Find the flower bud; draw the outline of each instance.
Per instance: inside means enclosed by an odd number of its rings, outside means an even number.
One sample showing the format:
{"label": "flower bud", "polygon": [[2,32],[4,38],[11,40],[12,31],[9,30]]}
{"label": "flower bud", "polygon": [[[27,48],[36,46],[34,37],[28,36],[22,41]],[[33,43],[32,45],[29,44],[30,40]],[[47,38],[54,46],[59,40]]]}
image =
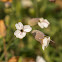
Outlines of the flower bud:
{"label": "flower bud", "polygon": [[34,25],[38,24],[39,18],[33,18],[29,20],[28,23],[30,26],[34,26]]}
{"label": "flower bud", "polygon": [[32,33],[35,39],[41,43],[42,43],[42,39],[43,40],[45,35],[44,34],[44,33],[38,30],[33,30]]}

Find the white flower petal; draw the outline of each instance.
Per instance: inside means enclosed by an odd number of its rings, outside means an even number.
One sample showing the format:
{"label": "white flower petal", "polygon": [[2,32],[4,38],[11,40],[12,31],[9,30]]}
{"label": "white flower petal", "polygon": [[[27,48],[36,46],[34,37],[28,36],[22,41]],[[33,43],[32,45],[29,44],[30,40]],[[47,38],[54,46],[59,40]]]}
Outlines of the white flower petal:
{"label": "white flower petal", "polygon": [[42,47],[43,51],[45,48],[45,46],[43,44]]}
{"label": "white flower petal", "polygon": [[47,47],[48,47],[49,44],[51,39],[50,38],[49,36],[47,40],[48,41],[47,44],[46,48]]}
{"label": "white flower petal", "polygon": [[47,62],[42,58],[44,57],[38,56],[37,55],[36,62]]}
{"label": "white flower petal", "polygon": [[47,48],[50,42],[50,37],[47,38],[46,36],[43,40],[42,49],[44,50],[46,46]]}
{"label": "white flower petal", "polygon": [[44,28],[47,28],[48,26],[48,24],[43,22],[42,24]]}
{"label": "white flower petal", "polygon": [[15,24],[16,29],[20,30],[23,29],[23,25],[20,21],[18,24]]}
{"label": "white flower petal", "polygon": [[22,32],[20,36],[22,37],[19,38],[22,38],[26,36],[26,32]]}
{"label": "white flower petal", "polygon": [[31,25],[25,25],[24,28],[25,33],[26,32],[29,32],[33,29],[29,26]]}
{"label": "white flower petal", "polygon": [[44,28],[43,24],[39,22],[38,21],[38,25],[42,28]]}
{"label": "white flower petal", "polygon": [[18,30],[17,29],[14,33],[14,34],[16,37],[21,39],[26,36],[26,32],[22,32]]}
{"label": "white flower petal", "polygon": [[20,33],[20,30],[16,30],[14,33],[15,36]]}
{"label": "white flower petal", "polygon": [[47,19],[43,20],[48,24],[50,24]]}

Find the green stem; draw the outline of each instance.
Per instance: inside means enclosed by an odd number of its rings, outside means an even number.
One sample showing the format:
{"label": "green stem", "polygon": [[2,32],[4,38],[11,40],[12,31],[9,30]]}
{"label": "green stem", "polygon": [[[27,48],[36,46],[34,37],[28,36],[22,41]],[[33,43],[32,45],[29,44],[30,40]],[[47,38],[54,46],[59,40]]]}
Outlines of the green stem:
{"label": "green stem", "polygon": [[[11,40],[11,41],[10,40],[6,49],[7,51],[11,45],[12,42],[11,42],[14,38],[15,40],[14,36]],[[0,61],[2,61],[2,59],[3,59],[5,54],[3,53],[0,58]]]}
{"label": "green stem", "polygon": [[40,16],[38,14],[38,7],[37,0],[34,0],[34,5],[36,17]]}
{"label": "green stem", "polygon": [[47,50],[46,50],[44,51],[43,52],[44,56],[47,62],[52,62],[52,61],[49,56],[47,52]]}
{"label": "green stem", "polygon": [[20,18],[21,14],[20,16],[21,12],[21,0],[16,0],[16,9],[15,7],[16,11],[16,18],[17,16],[19,20]]}
{"label": "green stem", "polygon": [[3,42],[4,52],[5,62],[7,62],[7,50],[6,45],[5,38],[3,38]]}

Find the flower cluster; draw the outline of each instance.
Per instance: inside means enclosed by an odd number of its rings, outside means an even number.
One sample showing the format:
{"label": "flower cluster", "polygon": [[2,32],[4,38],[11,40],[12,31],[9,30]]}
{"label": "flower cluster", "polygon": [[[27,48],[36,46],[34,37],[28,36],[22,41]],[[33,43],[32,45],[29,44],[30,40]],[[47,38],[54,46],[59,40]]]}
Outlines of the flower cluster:
{"label": "flower cluster", "polygon": [[[46,48],[49,44],[51,40],[50,37],[46,36],[45,34],[38,30],[33,30],[32,33],[33,34],[35,39],[41,43],[43,51],[45,48],[45,46]],[[32,29],[30,25],[24,25],[20,22],[16,24],[15,25],[16,29],[17,29],[14,33],[14,34],[16,37],[21,39],[25,37],[27,32],[30,32]],[[49,23],[47,19],[39,18],[34,18],[33,20],[32,18],[32,22],[33,25],[37,24],[42,28],[47,28],[50,23]],[[34,22],[33,21],[35,20],[37,20],[35,24],[33,24]]]}

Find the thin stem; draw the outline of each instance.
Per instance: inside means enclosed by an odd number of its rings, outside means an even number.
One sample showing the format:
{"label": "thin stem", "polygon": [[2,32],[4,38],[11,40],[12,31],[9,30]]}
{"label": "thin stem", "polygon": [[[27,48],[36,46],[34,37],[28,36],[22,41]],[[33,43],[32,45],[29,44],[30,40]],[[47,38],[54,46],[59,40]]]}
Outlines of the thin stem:
{"label": "thin stem", "polygon": [[7,50],[5,40],[5,38],[3,38],[3,44],[4,50],[5,62],[7,62],[8,58],[7,60]]}
{"label": "thin stem", "polygon": [[35,12],[37,18],[38,16],[38,7],[37,0],[34,0],[34,4],[35,10],[36,14]]}
{"label": "thin stem", "polygon": [[[13,37],[9,42],[6,49],[7,51],[11,45],[11,41],[16,38]],[[0,58],[0,60],[1,62],[5,54],[3,53]]]}
{"label": "thin stem", "polygon": [[47,62],[52,62],[52,61],[49,56],[47,50],[45,50],[44,52],[43,50],[44,56]]}

